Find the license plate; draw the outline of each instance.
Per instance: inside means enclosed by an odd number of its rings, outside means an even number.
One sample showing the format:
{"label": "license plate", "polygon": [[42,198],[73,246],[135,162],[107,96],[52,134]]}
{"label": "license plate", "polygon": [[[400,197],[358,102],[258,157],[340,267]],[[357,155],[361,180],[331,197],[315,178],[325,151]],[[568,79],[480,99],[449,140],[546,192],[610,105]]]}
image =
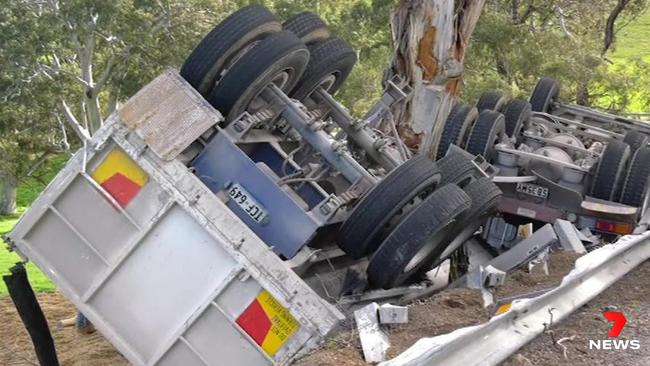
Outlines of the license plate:
{"label": "license plate", "polygon": [[549,194],[549,189],[545,187],[540,186],[528,183],[518,183],[516,187],[516,191],[530,196],[543,199],[547,199]]}
{"label": "license plate", "polygon": [[260,224],[266,224],[268,221],[268,212],[257,202],[253,196],[248,193],[245,189],[238,184],[233,183],[228,190],[228,194],[232,200],[256,222]]}

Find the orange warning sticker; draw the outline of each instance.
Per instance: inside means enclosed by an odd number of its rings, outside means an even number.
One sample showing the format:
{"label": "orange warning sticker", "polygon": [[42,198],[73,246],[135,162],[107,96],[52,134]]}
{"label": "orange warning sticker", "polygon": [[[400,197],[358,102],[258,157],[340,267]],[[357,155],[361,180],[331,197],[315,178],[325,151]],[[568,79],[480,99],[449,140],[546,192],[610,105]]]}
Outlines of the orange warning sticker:
{"label": "orange warning sticker", "polygon": [[300,324],[291,314],[288,310],[284,307],[269,293],[264,289],[244,311],[238,318],[236,322],[269,356],[273,357],[276,353],[291,336],[300,328]]}
{"label": "orange warning sticker", "polygon": [[512,305],[512,303],[507,303],[509,304],[504,304],[500,306],[499,307],[496,311],[496,315],[499,315],[507,312],[511,309]]}
{"label": "orange warning sticker", "polygon": [[115,149],[109,153],[106,157],[92,173],[92,178],[99,184],[124,208],[138,193],[148,180],[148,176],[126,153],[119,149]]}

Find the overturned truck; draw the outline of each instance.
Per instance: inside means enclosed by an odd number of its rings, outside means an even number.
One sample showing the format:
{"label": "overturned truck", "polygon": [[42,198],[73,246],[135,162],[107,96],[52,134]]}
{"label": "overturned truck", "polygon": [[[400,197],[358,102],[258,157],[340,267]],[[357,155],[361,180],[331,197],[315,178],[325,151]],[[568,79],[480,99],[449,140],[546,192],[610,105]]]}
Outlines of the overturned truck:
{"label": "overturned truck", "polygon": [[[11,248],[37,265],[131,363],[138,365],[285,365],[314,347],[345,317],[334,304],[340,295],[374,289],[390,289],[423,281],[426,273],[449,258],[496,212],[508,213],[504,192],[519,203],[547,207],[548,192],[529,183],[545,177],[540,168],[530,168],[529,161],[551,162],[549,170],[562,175],[562,169],[590,170],[554,157],[532,159],[525,148],[514,149],[521,126],[503,132],[504,117],[493,111],[482,112],[476,122],[459,106],[452,112],[435,162],[423,156],[415,156],[401,143],[389,110],[411,92],[399,79],[389,81],[382,97],[363,119],[354,118],[333,96],[346,79],[356,60],[356,54],[345,41],[331,35],[327,26],[316,14],[301,13],[282,23],[264,7],[254,5],[240,9],[214,28],[199,44],[179,71],[168,70],[142,89],[109,118],[102,129],[79,150],[25,214],[7,238]],[[508,175],[500,156],[506,154],[524,157],[521,169]],[[622,211],[629,225],[636,224],[643,210],[624,204],[612,206]],[[535,135],[532,126],[524,135],[552,146],[571,145],[565,139]],[[536,121],[519,116],[520,125],[545,126],[542,110]],[[354,288],[348,287],[350,268],[361,274]],[[561,218],[577,211],[553,207]],[[580,215],[594,207],[584,207],[581,190]],[[643,206],[647,206],[647,185],[643,186]],[[580,146],[572,150],[589,155]]]}

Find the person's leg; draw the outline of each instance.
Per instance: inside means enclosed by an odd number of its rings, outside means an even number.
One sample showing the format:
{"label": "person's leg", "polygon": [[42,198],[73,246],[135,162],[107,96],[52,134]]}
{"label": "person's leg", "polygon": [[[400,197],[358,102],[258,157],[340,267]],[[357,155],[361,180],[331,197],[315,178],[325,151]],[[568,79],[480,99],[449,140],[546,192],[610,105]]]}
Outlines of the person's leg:
{"label": "person's leg", "polygon": [[79,311],[78,310],[75,324],[77,332],[83,334],[89,334],[95,331],[95,329],[92,323]]}

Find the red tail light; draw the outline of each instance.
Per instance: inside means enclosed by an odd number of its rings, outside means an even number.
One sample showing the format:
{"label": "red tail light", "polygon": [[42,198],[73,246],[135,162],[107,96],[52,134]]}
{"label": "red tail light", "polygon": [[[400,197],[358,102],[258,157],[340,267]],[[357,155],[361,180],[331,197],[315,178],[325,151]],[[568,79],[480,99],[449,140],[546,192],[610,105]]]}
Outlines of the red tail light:
{"label": "red tail light", "polygon": [[632,225],[625,223],[614,222],[598,220],[596,223],[596,230],[605,232],[614,233],[622,235],[632,234],[633,229]]}

